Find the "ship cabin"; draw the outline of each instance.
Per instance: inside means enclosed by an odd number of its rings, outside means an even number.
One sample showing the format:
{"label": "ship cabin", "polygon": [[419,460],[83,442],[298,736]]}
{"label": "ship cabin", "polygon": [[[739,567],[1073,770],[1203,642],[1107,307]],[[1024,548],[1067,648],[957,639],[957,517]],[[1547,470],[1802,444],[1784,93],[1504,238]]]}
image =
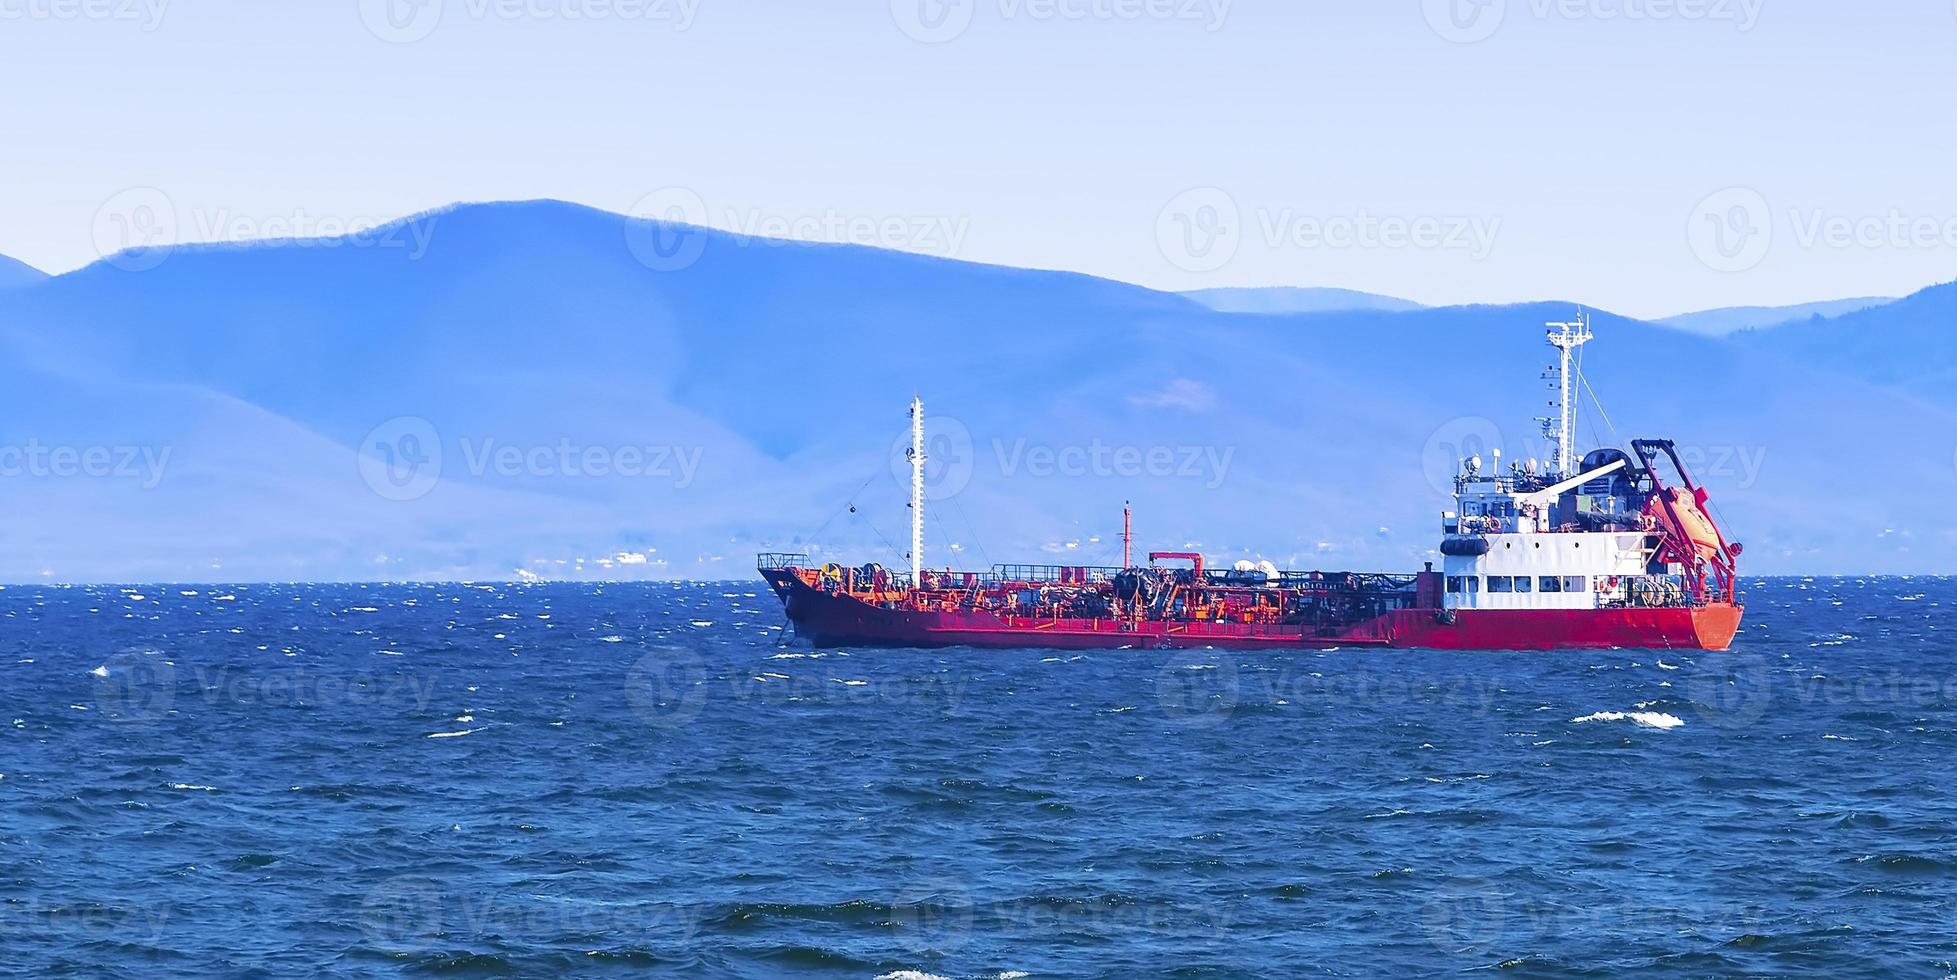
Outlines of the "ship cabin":
{"label": "ship cabin", "polygon": [[1606,448],[1587,455],[1573,476],[1538,474],[1535,461],[1513,465],[1504,473],[1497,454],[1493,471],[1484,473],[1479,456],[1464,461],[1455,482],[1456,510],[1443,514],[1442,606],[1451,610],[1543,610],[1685,605],[1689,593],[1682,566],[1663,560],[1662,536],[1645,506],[1652,489],[1647,475],[1628,454]]}

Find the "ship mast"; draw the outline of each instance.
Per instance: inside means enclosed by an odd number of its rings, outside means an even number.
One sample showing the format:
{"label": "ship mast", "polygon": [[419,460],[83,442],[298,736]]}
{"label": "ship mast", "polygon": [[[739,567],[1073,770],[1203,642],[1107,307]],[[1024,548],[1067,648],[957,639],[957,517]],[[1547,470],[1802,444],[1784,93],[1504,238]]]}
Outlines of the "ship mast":
{"label": "ship mast", "polygon": [[910,524],[911,539],[909,556],[912,588],[922,588],[923,550],[923,512],[925,477],[925,436],[921,396],[916,396],[911,407],[912,431],[912,444],[908,454],[912,469],[911,480]]}
{"label": "ship mast", "polygon": [[1133,568],[1132,555],[1132,510],[1130,505],[1124,502],[1123,547],[1123,569]]}
{"label": "ship mast", "polygon": [[1555,440],[1555,456],[1550,469],[1559,476],[1569,476],[1574,469],[1573,454],[1577,405],[1571,376],[1572,352],[1593,338],[1586,315],[1580,311],[1575,321],[1565,323],[1549,322],[1548,342],[1559,351],[1559,364],[1557,380],[1558,401],[1551,404],[1559,414],[1552,418],[1541,418],[1546,436]]}

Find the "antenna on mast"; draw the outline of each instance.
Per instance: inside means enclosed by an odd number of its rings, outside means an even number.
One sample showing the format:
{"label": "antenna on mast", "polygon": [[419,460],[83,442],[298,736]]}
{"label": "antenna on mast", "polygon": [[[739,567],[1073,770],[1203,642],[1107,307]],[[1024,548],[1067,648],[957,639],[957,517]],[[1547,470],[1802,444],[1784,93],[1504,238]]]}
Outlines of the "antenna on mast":
{"label": "antenna on mast", "polygon": [[923,523],[925,448],[924,417],[921,396],[915,396],[911,408],[912,430],[912,444],[907,454],[912,468],[910,513],[911,537],[909,558],[912,588],[922,588],[923,550]]}
{"label": "antenna on mast", "polygon": [[1123,569],[1133,568],[1132,555],[1132,510],[1129,503],[1124,502],[1123,547]]}
{"label": "antenna on mast", "polygon": [[1559,414],[1538,419],[1544,426],[1544,435],[1556,441],[1550,472],[1567,477],[1574,469],[1573,459],[1577,406],[1571,375],[1572,352],[1593,338],[1586,312],[1579,310],[1576,320],[1564,323],[1554,322],[1546,324],[1550,329],[1547,338],[1550,345],[1558,350],[1559,358],[1556,377],[1557,400],[1550,404]]}

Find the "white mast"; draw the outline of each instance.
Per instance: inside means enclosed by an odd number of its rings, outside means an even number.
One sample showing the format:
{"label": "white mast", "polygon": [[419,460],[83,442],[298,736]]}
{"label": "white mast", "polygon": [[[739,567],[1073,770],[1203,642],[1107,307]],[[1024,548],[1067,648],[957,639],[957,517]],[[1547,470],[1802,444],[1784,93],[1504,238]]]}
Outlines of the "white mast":
{"label": "white mast", "polygon": [[1551,471],[1561,476],[1569,476],[1574,471],[1573,452],[1577,404],[1571,376],[1572,351],[1593,339],[1586,315],[1580,311],[1576,321],[1565,323],[1549,323],[1548,342],[1559,351],[1558,402],[1551,404],[1560,411],[1556,418],[1543,418],[1544,434],[1554,439],[1556,456],[1551,465]]}
{"label": "white mast", "polygon": [[921,396],[915,397],[911,407],[912,429],[912,445],[908,454],[912,469],[910,516],[911,541],[909,557],[912,588],[922,588],[923,550],[923,518],[925,458],[925,443],[922,401]]}

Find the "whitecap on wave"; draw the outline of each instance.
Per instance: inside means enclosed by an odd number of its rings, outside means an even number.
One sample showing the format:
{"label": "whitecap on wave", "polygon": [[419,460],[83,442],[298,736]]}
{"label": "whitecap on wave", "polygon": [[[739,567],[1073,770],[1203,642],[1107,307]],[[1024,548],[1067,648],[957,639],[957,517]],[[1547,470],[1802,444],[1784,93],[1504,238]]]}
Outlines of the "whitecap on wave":
{"label": "whitecap on wave", "polygon": [[1671,729],[1681,727],[1686,723],[1675,715],[1661,712],[1645,711],[1622,712],[1610,711],[1597,713],[1572,719],[1573,723],[1600,721],[1608,722],[1629,720],[1641,727],[1657,729]]}

